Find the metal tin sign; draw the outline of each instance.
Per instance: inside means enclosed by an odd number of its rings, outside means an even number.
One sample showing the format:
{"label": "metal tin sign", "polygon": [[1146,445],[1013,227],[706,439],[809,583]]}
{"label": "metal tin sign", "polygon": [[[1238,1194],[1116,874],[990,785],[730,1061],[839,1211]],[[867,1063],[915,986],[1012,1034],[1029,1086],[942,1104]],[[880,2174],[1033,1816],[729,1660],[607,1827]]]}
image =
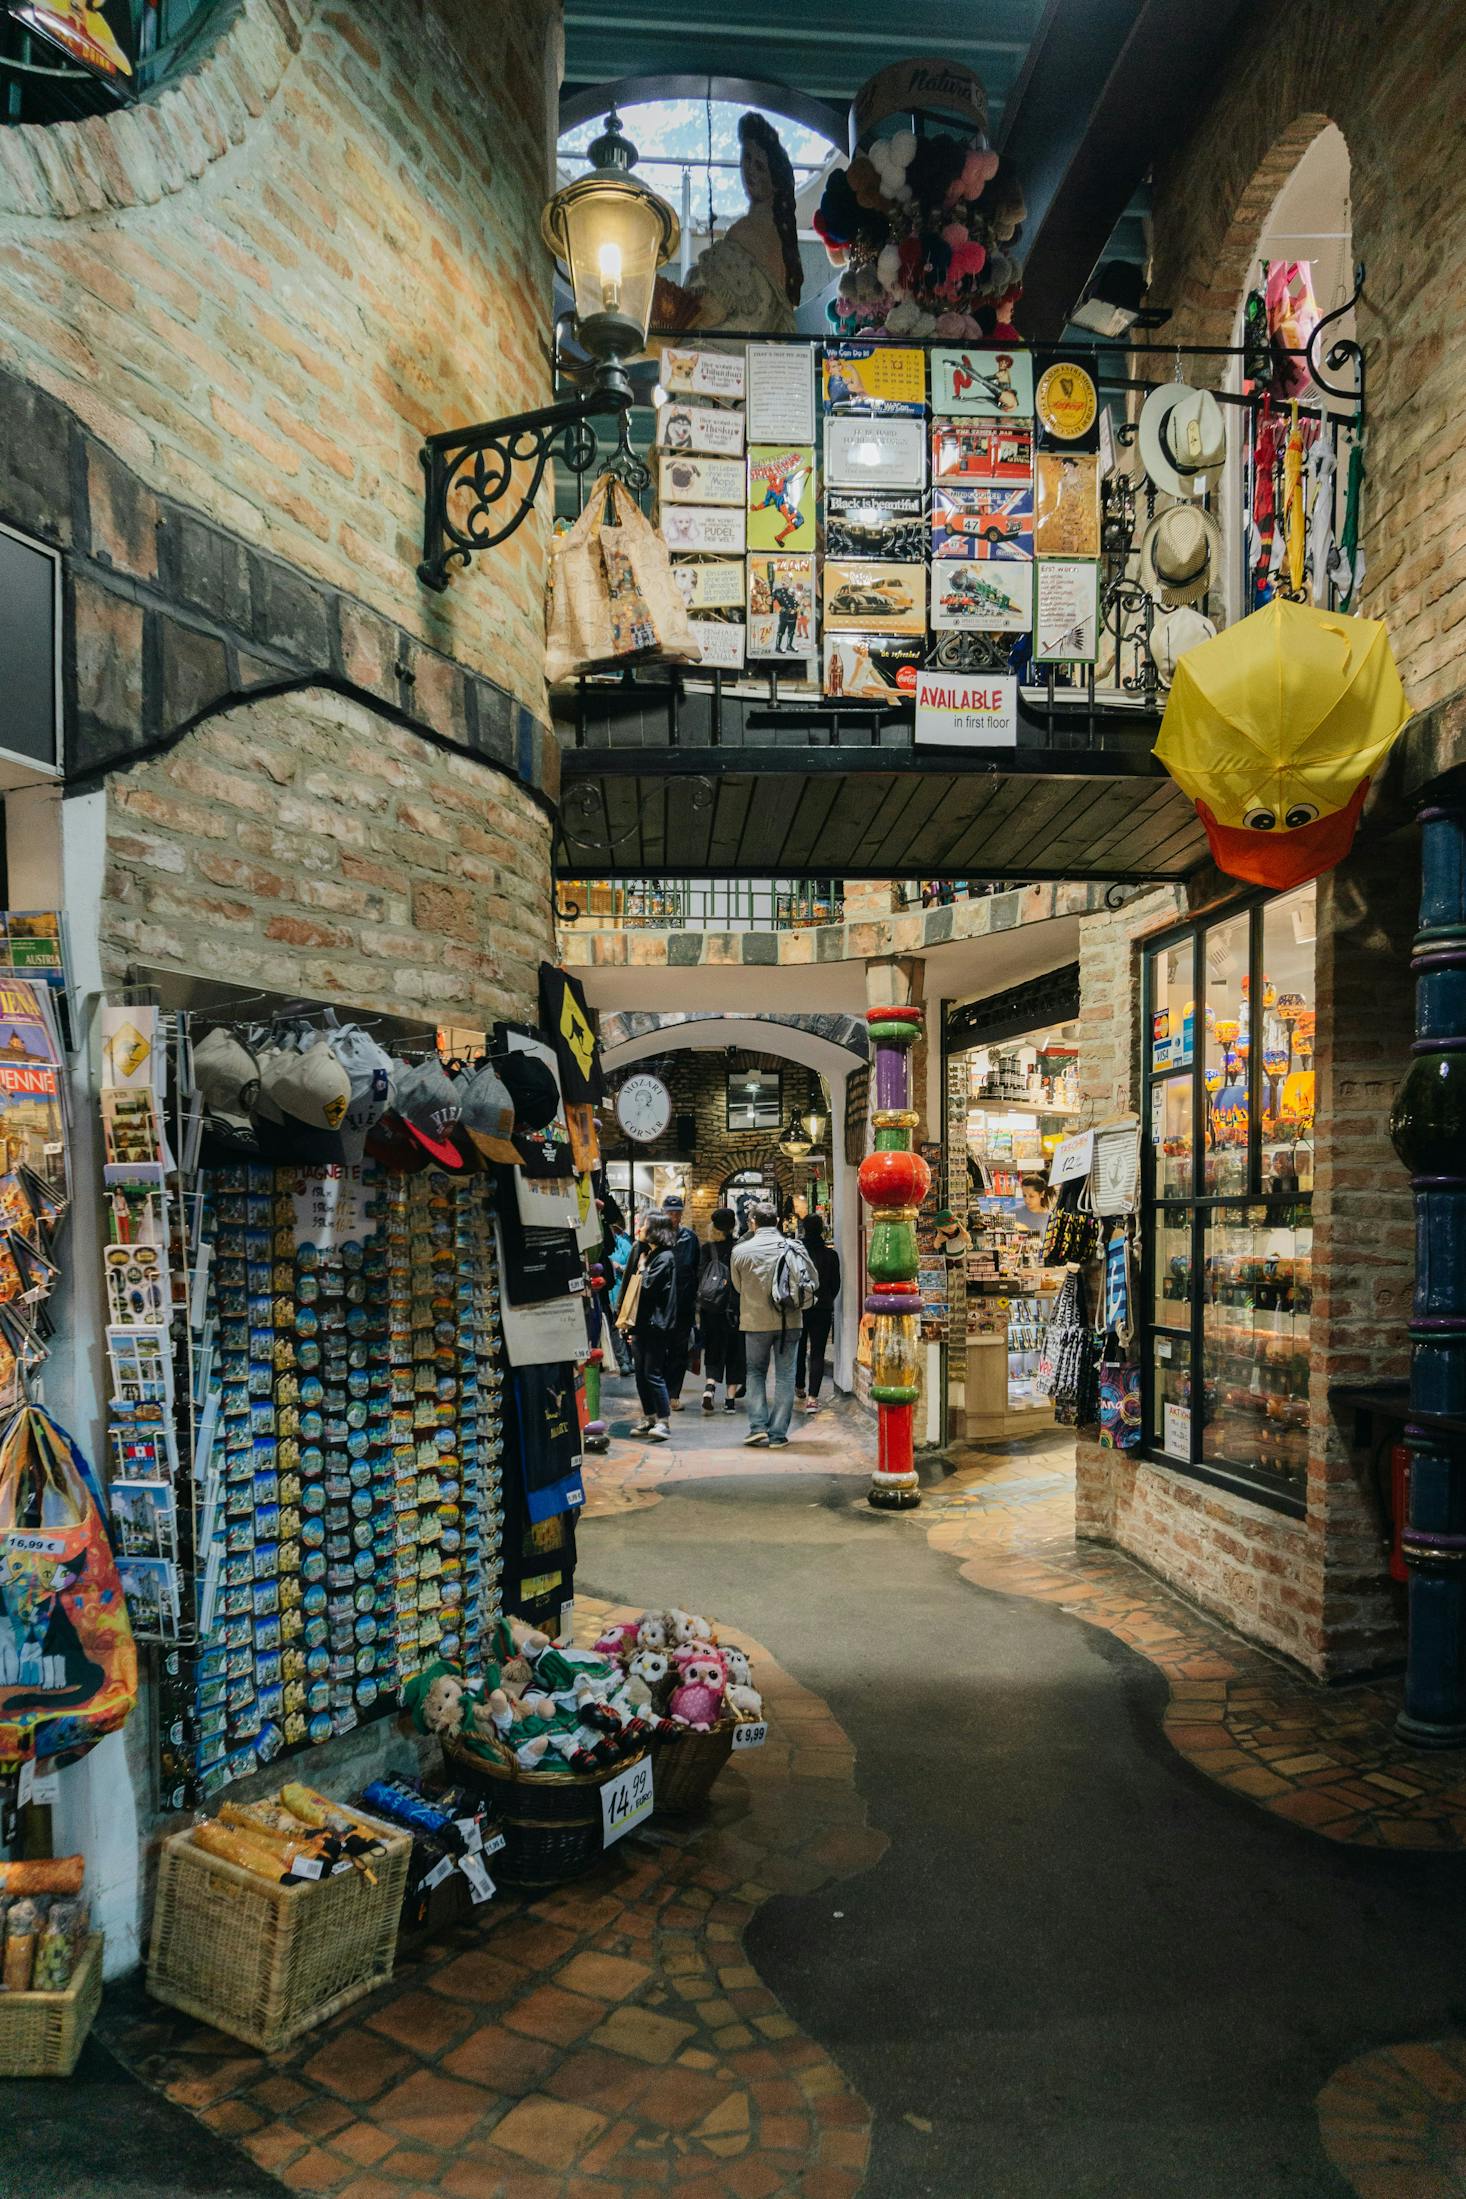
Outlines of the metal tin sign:
{"label": "metal tin sign", "polygon": [[979,673],[948,673],[922,670],[918,673],[916,689],[915,738],[917,745],[1016,747],[1018,713],[1017,682],[1014,676]]}

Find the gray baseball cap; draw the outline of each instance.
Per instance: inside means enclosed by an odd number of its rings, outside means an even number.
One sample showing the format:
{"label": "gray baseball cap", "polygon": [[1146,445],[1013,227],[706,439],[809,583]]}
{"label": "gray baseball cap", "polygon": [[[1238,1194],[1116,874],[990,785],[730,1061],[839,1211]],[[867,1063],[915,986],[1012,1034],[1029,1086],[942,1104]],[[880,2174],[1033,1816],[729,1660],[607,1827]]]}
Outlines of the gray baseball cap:
{"label": "gray baseball cap", "polygon": [[457,1086],[461,1109],[461,1127],[477,1150],[489,1159],[510,1165],[519,1165],[521,1157],[512,1140],[515,1118],[515,1109],[507,1088],[491,1063],[486,1062]]}

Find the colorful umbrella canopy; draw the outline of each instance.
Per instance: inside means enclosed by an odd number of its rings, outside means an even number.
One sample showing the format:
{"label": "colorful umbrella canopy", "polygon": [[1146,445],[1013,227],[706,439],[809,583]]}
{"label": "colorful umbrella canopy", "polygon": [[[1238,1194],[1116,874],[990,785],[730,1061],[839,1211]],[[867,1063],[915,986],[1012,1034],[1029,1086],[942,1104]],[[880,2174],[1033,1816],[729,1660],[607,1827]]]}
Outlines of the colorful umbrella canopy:
{"label": "colorful umbrella canopy", "polygon": [[1175,781],[1195,802],[1218,866],[1230,876],[1277,889],[1299,884],[1335,865],[1349,851],[1371,777],[1411,715],[1382,622],[1350,617],[1279,597],[1211,640],[1198,644],[1179,658],[1155,751]]}

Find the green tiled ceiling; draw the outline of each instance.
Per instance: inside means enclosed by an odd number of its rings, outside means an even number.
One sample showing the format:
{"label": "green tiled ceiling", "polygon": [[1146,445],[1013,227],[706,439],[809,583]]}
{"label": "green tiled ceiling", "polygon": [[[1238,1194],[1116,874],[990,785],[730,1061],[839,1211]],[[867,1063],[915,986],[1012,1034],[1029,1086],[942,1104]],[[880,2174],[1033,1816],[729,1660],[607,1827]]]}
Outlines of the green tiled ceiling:
{"label": "green tiled ceiling", "polygon": [[802,0],[792,8],[771,0],[739,0],[702,20],[679,0],[639,0],[620,8],[605,0],[566,0],[566,88],[577,89],[632,75],[707,73],[780,82],[843,109],[860,83],[888,62],[923,54],[968,63],[987,86],[996,134],[1004,103],[1024,64],[1045,0],[908,0],[898,8],[886,0]]}

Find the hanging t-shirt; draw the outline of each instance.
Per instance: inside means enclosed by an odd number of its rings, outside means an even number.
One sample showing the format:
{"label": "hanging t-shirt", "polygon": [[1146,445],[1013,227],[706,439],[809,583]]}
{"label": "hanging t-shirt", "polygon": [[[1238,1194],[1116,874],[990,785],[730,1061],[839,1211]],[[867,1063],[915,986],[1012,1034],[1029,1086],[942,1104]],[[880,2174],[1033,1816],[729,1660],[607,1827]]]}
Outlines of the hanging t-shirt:
{"label": "hanging t-shirt", "polygon": [[514,1369],[516,1418],[527,1513],[535,1524],[556,1514],[576,1509],[583,1503],[581,1426],[577,1398],[577,1371],[573,1362],[555,1366]]}
{"label": "hanging t-shirt", "polygon": [[497,1210],[502,1232],[504,1289],[510,1304],[518,1307],[585,1292],[584,1261],[573,1229],[539,1229],[524,1224],[517,1211],[513,1170],[497,1170],[500,1186]]}
{"label": "hanging t-shirt", "polygon": [[555,1052],[563,1097],[568,1106],[592,1105],[605,1097],[599,1045],[580,981],[565,970],[547,961],[540,964],[540,993],[542,1025]]}

